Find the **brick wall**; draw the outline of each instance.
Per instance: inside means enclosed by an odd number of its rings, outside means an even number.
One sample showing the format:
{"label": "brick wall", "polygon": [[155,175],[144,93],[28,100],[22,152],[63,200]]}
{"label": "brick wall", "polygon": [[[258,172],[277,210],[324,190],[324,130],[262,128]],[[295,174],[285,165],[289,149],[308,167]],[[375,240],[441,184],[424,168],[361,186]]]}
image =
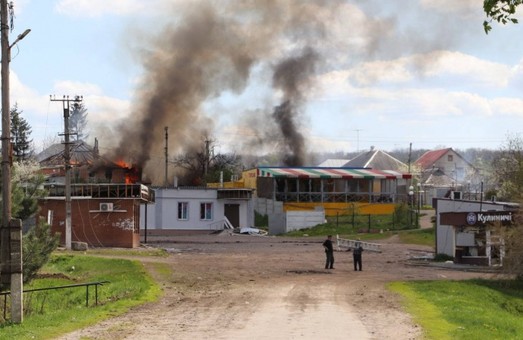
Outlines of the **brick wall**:
{"label": "brick wall", "polygon": [[[91,247],[122,247],[129,248],[138,247],[140,243],[139,226],[139,201],[132,199],[72,199],[71,206],[71,225],[72,233],[71,237],[72,241],[77,241],[86,242]],[[61,244],[65,244],[65,202],[63,198],[61,199],[49,199],[40,201],[40,214],[46,221],[51,211],[52,219],[51,229],[52,233],[61,233]],[[100,211],[100,203],[113,203],[113,211]]]}

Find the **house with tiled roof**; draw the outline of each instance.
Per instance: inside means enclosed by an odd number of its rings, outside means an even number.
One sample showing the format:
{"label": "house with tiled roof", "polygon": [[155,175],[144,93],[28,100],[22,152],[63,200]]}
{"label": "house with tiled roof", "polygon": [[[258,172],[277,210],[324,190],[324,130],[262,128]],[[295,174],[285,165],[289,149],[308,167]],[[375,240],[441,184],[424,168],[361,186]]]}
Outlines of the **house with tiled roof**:
{"label": "house with tiled roof", "polygon": [[374,169],[379,170],[392,170],[402,172],[408,171],[408,166],[404,163],[395,158],[382,150],[375,149],[372,146],[370,150],[362,153],[345,163],[342,167],[357,167]]}
{"label": "house with tiled roof", "polygon": [[317,166],[322,167],[331,168],[338,167],[365,168],[379,170],[392,170],[402,172],[408,172],[408,166],[384,151],[370,147],[372,148],[368,151],[363,152],[351,159],[328,159]]}
{"label": "house with tiled roof", "polygon": [[427,197],[425,202],[430,202],[433,197],[444,197],[449,195],[452,191],[464,193],[470,185],[471,181],[477,181],[478,170],[472,164],[465,159],[457,152],[451,148],[445,148],[436,150],[428,151],[415,161],[414,165],[417,170],[419,179]]}

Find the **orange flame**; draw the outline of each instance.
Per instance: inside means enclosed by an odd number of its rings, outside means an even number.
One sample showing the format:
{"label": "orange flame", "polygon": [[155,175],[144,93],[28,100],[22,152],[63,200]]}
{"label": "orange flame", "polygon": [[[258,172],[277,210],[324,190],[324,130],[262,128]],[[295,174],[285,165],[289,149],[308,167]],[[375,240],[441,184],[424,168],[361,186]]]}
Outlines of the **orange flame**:
{"label": "orange flame", "polygon": [[123,160],[119,160],[115,162],[117,163],[116,164],[121,167],[124,168],[128,168],[126,169],[132,168],[132,165],[128,163]]}

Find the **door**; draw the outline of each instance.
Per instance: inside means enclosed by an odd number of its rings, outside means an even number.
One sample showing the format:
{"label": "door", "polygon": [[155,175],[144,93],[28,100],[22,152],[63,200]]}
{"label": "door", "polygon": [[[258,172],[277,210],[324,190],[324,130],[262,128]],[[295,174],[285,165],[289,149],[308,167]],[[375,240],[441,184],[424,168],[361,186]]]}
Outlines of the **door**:
{"label": "door", "polygon": [[238,204],[225,204],[224,214],[232,225],[233,227],[238,228],[240,223],[240,212],[239,214],[240,208],[239,210],[240,205]]}

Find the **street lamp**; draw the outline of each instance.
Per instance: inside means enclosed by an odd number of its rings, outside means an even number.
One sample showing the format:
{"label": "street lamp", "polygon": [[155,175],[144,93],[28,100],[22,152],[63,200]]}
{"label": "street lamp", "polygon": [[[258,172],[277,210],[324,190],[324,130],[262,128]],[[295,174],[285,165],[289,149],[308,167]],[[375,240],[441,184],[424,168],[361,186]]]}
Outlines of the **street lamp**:
{"label": "street lamp", "polygon": [[409,205],[410,209],[409,216],[409,226],[412,227],[412,219],[413,203],[414,187],[411,185],[409,188],[409,193],[408,191],[409,199]]}
{"label": "street lamp", "polygon": [[[11,150],[10,133],[11,126],[10,121],[10,115],[9,64],[11,57],[10,50],[16,43],[24,38],[30,31],[29,29],[20,34],[13,44],[9,45],[9,32],[10,28],[8,18],[8,4],[7,0],[0,0],[0,7],[1,57],[1,91],[2,101],[1,105],[2,115],[2,134],[1,138],[2,144],[2,222],[0,234],[0,260],[2,267],[0,271],[5,270],[10,275],[11,291],[11,318],[14,323],[21,323],[23,318],[22,293],[22,273],[21,230],[11,230],[11,227],[21,227],[21,222],[13,223],[11,212],[11,171],[12,161],[10,151]],[[7,279],[2,271],[2,279]],[[16,241],[16,244],[11,244],[11,241]]]}
{"label": "street lamp", "polygon": [[422,192],[421,188],[422,189],[421,183],[418,182],[417,185],[418,194],[417,197],[418,202],[417,203],[417,211],[416,226],[419,227],[419,220],[421,209],[421,203],[422,199],[421,198]]}

